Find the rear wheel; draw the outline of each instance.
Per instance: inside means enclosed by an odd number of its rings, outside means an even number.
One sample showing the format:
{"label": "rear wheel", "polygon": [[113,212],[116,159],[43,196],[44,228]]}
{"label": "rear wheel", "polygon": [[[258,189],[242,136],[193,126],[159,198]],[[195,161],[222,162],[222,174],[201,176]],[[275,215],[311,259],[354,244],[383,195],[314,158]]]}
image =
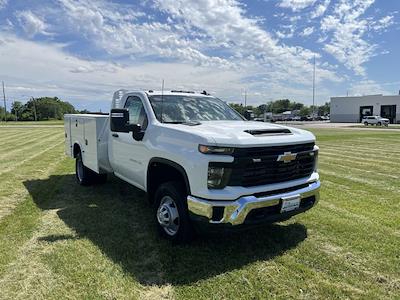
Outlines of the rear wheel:
{"label": "rear wheel", "polygon": [[87,186],[91,184],[91,170],[84,166],[81,153],[78,153],[76,157],[75,165],[76,175],[76,179],[79,185]]}
{"label": "rear wheel", "polygon": [[107,180],[107,174],[99,174],[86,167],[83,163],[82,154],[78,153],[76,157],[75,170],[76,168],[76,179],[79,184],[83,186],[87,186],[93,184],[101,184],[106,182]]}
{"label": "rear wheel", "polygon": [[171,182],[163,183],[158,188],[155,194],[155,215],[159,233],[165,238],[176,243],[184,243],[190,241],[193,237],[193,229],[189,219],[186,198],[187,194],[182,184],[176,180]]}
{"label": "rear wheel", "polygon": [[368,126],[368,122],[364,122],[364,125],[367,126]]}

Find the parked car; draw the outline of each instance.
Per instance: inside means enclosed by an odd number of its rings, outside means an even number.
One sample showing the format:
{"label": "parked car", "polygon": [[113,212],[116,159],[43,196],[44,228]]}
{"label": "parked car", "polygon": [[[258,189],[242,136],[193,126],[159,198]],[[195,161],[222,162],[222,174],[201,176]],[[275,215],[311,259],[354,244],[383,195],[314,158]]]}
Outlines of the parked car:
{"label": "parked car", "polygon": [[83,186],[105,181],[108,173],[112,173],[124,181],[146,192],[154,210],[153,215],[161,236],[176,242],[187,242],[196,230],[225,227],[232,228],[281,221],[308,210],[318,202],[320,183],[317,168],[318,148],[315,144],[315,137],[310,131],[262,122],[248,121],[222,101],[210,95],[176,91],[138,91],[130,92],[122,90],[115,92],[109,115],[65,114],[65,150],[67,155],[75,159],[76,181]]}
{"label": "parked car", "polygon": [[367,116],[362,119],[362,123],[366,126],[370,125],[383,126],[381,125],[388,126],[389,124],[389,119],[380,117],[381,116]]}

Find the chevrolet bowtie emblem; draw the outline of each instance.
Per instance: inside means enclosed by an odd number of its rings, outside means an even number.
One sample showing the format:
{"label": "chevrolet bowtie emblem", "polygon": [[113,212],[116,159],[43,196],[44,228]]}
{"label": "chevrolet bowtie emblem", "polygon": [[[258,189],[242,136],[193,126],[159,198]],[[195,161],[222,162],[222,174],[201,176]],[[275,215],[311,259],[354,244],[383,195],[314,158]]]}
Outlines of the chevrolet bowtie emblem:
{"label": "chevrolet bowtie emblem", "polygon": [[279,155],[277,159],[277,161],[281,162],[282,160],[284,163],[288,163],[296,159],[297,155],[297,153],[285,152],[284,153],[284,154]]}

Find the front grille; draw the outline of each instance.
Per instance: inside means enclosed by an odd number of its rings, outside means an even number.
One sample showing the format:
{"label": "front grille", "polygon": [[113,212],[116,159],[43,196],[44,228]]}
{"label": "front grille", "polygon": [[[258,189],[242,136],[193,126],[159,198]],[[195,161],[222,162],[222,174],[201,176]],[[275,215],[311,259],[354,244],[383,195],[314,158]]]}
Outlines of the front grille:
{"label": "front grille", "polygon": [[[313,153],[314,143],[303,144],[269,147],[239,148],[235,149],[233,155],[235,159],[232,165],[232,173],[228,185],[231,186],[242,186],[246,187],[283,182],[303,178],[311,175],[314,169],[315,159],[316,153]],[[290,162],[277,161],[278,157],[286,152],[297,153],[296,159]]]}

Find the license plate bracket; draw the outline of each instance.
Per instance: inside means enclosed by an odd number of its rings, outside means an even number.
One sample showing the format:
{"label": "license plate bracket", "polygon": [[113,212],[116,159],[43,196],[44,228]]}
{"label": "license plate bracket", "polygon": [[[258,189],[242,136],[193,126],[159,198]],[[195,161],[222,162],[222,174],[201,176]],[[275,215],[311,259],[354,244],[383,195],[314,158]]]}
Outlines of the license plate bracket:
{"label": "license plate bracket", "polygon": [[280,212],[282,213],[291,211],[296,210],[300,207],[300,203],[301,199],[300,195],[292,195],[294,196],[287,197],[283,197],[282,199],[282,203]]}

